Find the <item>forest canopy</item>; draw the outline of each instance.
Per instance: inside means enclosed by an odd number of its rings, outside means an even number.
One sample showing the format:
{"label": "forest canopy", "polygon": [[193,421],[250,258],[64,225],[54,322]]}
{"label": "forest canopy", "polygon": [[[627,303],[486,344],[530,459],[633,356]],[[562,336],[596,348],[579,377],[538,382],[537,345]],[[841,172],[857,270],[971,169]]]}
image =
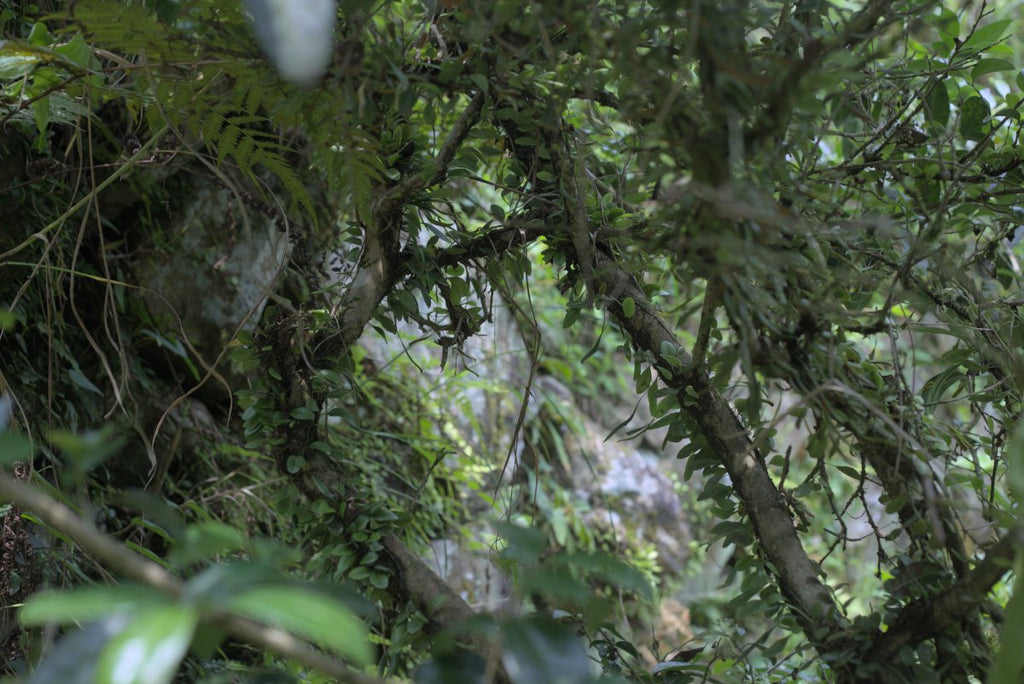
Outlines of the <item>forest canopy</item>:
{"label": "forest canopy", "polygon": [[0,0],[0,675],[22,682],[502,682],[517,683],[806,681],[1018,683],[1024,671],[1021,498],[1024,494],[1022,265],[1021,8],[1017,3],[925,0],[429,1]]}

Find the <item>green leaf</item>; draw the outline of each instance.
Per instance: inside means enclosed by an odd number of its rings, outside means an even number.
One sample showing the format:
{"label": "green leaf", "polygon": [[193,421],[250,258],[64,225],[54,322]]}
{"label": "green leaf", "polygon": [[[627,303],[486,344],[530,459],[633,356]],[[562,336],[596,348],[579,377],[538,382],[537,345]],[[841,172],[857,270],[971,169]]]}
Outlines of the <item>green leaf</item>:
{"label": "green leaf", "polygon": [[931,410],[935,408],[928,406],[936,403],[944,396],[947,391],[964,378],[964,371],[958,366],[953,366],[941,371],[927,380],[921,390],[920,394],[926,406]]}
{"label": "green leaf", "polygon": [[127,615],[122,614],[100,621],[92,622],[63,636],[53,648],[48,649],[42,661],[38,663],[28,684],[49,684],[54,681],[63,684],[96,684],[96,663],[103,646],[116,634],[123,630],[128,621]]}
{"label": "green leaf", "polygon": [[966,100],[960,107],[961,112],[960,129],[961,134],[968,140],[982,140],[986,134],[983,127],[991,113],[988,103],[978,95]]}
{"label": "green leaf", "polygon": [[297,420],[308,421],[315,419],[315,414],[313,410],[306,406],[300,406],[302,407],[297,407],[291,410],[290,415]]}
{"label": "green leaf", "polygon": [[569,540],[569,522],[564,509],[560,507],[555,507],[549,514],[549,523],[556,543],[560,546],[565,546]]}
{"label": "green leaf", "polygon": [[98,431],[92,431],[78,434],[65,430],[54,430],[48,436],[51,443],[63,452],[75,475],[79,475],[89,472],[121,449],[125,437],[113,434],[113,430],[105,428]]}
{"label": "green leaf", "polygon": [[397,326],[393,318],[389,315],[383,313],[379,314],[377,319],[380,323],[382,328],[389,333],[393,334],[397,334]]}
{"label": "green leaf", "polygon": [[92,62],[92,49],[89,44],[85,41],[81,34],[76,34],[71,40],[64,44],[55,47],[54,52],[63,56],[67,62],[83,69],[89,69]]}
{"label": "green leaf", "polygon": [[628,319],[630,319],[635,315],[636,307],[635,302],[632,297],[626,297],[622,303],[622,308],[624,316]]}
{"label": "green leaf", "polygon": [[595,598],[593,590],[564,568],[554,568],[546,567],[532,568],[519,579],[518,584],[519,589],[526,594],[537,594],[546,597],[554,603],[562,605],[578,606],[583,605]]}
{"label": "green leaf", "polygon": [[68,376],[74,384],[88,391],[101,396],[103,392],[82,373],[82,371],[77,368],[73,368],[68,371]]}
{"label": "green leaf", "polygon": [[724,520],[714,525],[711,530],[712,537],[716,538],[721,537],[726,544],[731,544],[742,547],[752,543],[752,534],[749,525],[743,522],[728,520]]}
{"label": "green leaf", "polygon": [[1020,636],[1024,631],[1024,566],[1020,549],[1018,549],[1014,570],[1013,594],[1006,605],[1000,638],[1001,647],[992,664],[985,684],[1018,684],[1021,680],[1021,674],[1024,670],[1024,649],[1019,647]]}
{"label": "green leaf", "polygon": [[325,594],[299,586],[278,585],[257,588],[231,598],[226,603],[226,607],[234,612],[301,635],[321,646],[351,660],[359,666],[368,665],[372,660],[372,654],[364,625],[345,605]]}
{"label": "green leaf", "polygon": [[18,322],[17,314],[13,311],[4,307],[0,307],[0,331],[8,332],[13,331]]}
{"label": "green leaf", "polygon": [[486,77],[481,73],[471,73],[470,78],[476,86],[481,92],[486,94],[489,89],[489,84]]}
{"label": "green leaf", "polygon": [[54,58],[48,53],[21,42],[10,40],[0,41],[0,79],[15,79],[24,76],[32,71],[38,64],[50,61]]}
{"label": "green leaf", "polygon": [[940,34],[951,41],[955,38],[958,39],[960,34],[960,27],[959,18],[956,13],[946,8],[939,9],[939,15],[936,20],[936,26]]}
{"label": "green leaf", "polygon": [[32,45],[41,47],[50,45],[55,40],[44,23],[40,22],[35,22],[32,27],[28,36],[28,42]]}
{"label": "green leaf", "polygon": [[653,374],[650,366],[646,366],[641,371],[636,381],[636,392],[639,394],[643,394],[650,387],[653,380]]}
{"label": "green leaf", "polygon": [[50,120],[50,103],[51,101],[49,97],[45,97],[32,104],[32,109],[37,130],[39,134],[36,147],[40,150],[45,149],[45,136]]}
{"label": "green leaf", "polygon": [[196,657],[203,660],[212,660],[217,650],[221,645],[226,635],[221,627],[208,622],[200,622],[197,626],[190,647],[190,653]]}
{"label": "green leaf", "polygon": [[925,103],[925,110],[928,122],[940,128],[944,128],[948,121],[950,112],[950,102],[947,89],[944,80],[936,83],[930,92]]}
{"label": "green leaf", "polygon": [[503,645],[502,662],[513,684],[581,684],[590,680],[590,660],[583,644],[573,631],[564,626],[543,618],[535,616],[506,622],[503,627]]}
{"label": "green leaf", "polygon": [[652,674],[663,676],[670,673],[682,673],[686,672],[701,673],[708,667],[704,664],[694,664],[689,662],[672,660],[674,661],[665,661],[657,663],[652,670]]}
{"label": "green leaf", "polygon": [[135,616],[127,627],[107,643],[99,657],[96,670],[97,682],[115,684],[166,684],[172,681],[192,639],[199,617],[195,609],[182,605],[167,605],[149,609]]}
{"label": "green leaf", "polygon": [[534,563],[546,547],[547,541],[543,532],[534,528],[529,528],[507,522],[501,522],[496,525],[498,534],[505,540],[505,546],[500,553],[501,557],[524,563]]}
{"label": "green leaf", "polygon": [[264,564],[251,562],[235,562],[231,563],[211,565],[190,579],[186,585],[182,600],[189,603],[212,609],[221,609],[228,598],[257,586],[280,583],[282,579],[280,573]]}
{"label": "green leaf", "polygon": [[1006,71],[1011,71],[1015,69],[1015,65],[1006,60],[997,58],[986,58],[978,61],[971,71],[971,80],[976,81],[980,78],[988,74]]}
{"label": "green leaf", "polygon": [[174,563],[181,565],[186,565],[222,554],[231,553],[245,549],[247,545],[245,536],[236,528],[217,522],[209,521],[188,526],[180,544],[173,549],[171,556]]}
{"label": "green leaf", "polygon": [[859,469],[849,465],[837,465],[836,467],[838,471],[842,473],[855,480],[861,480],[862,474]]}
{"label": "green leaf", "polygon": [[1009,19],[1003,19],[990,22],[974,32],[960,49],[964,50],[983,49],[992,45],[1000,41],[1006,34],[1013,20]]}
{"label": "green leaf", "polygon": [[1019,504],[1024,501],[1024,420],[1017,426],[1006,449],[1007,467],[1007,473],[1011,491]]}
{"label": "green leaf", "polygon": [[67,624],[83,623],[116,613],[137,611],[140,606],[148,606],[167,602],[167,598],[153,589],[131,585],[120,585],[112,587],[97,587],[80,589],[69,591],[55,591],[49,590],[38,593],[29,598],[19,612],[19,617],[23,625],[33,626],[49,623]]}

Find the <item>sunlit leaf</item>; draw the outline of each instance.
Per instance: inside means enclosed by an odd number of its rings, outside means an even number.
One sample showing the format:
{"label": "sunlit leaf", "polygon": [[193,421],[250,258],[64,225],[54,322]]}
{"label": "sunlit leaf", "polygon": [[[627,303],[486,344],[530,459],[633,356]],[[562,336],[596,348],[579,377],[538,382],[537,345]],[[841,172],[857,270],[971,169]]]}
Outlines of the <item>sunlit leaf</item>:
{"label": "sunlit leaf", "polygon": [[634,299],[631,297],[627,297],[623,300],[622,305],[623,315],[627,318],[631,318],[634,316],[636,309],[636,305]]}
{"label": "sunlit leaf", "polygon": [[42,51],[32,46],[12,40],[0,41],[0,79],[12,79],[21,77],[29,73],[38,65],[52,60],[54,58],[48,52]]}
{"label": "sunlit leaf", "polygon": [[62,684],[97,684],[97,664],[105,645],[115,636],[123,632],[131,620],[128,613],[119,613],[87,623],[61,637],[53,647],[48,649],[42,660],[33,671],[28,684],[51,684],[55,682]]}
{"label": "sunlit leaf", "polygon": [[113,637],[104,647],[98,659],[96,669],[96,680],[98,684],[166,684],[172,681],[189,646],[199,618],[198,613],[192,608],[182,605],[167,605],[147,609],[134,615],[123,631]]}

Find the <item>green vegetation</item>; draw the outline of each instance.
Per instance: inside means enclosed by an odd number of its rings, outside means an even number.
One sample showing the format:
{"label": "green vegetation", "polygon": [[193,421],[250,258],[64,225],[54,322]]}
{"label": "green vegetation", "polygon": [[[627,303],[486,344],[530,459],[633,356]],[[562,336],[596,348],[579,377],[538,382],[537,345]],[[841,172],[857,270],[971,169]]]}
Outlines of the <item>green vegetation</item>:
{"label": "green vegetation", "polygon": [[507,2],[339,0],[329,64],[290,65],[305,34],[315,56],[317,32],[262,31],[264,56],[244,2],[156,0],[0,3],[0,676],[27,682],[551,682],[1019,682],[1023,671],[1020,497],[1024,496],[1024,318],[1021,9],[1016,3],[864,0]]}

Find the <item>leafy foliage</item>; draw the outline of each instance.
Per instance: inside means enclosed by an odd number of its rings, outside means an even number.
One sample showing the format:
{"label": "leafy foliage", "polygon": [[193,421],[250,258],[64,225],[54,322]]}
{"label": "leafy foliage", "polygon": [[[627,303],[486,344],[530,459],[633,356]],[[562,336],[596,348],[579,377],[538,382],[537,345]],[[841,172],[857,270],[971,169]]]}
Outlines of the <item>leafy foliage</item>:
{"label": "leafy foliage", "polygon": [[[22,608],[19,626],[0,607],[0,633],[13,675],[85,681],[171,681],[176,675],[217,682],[220,669],[305,682],[323,675],[357,683],[410,675],[416,681],[1018,681],[1022,665],[1010,643],[1023,609],[1019,600],[1021,440],[1021,92],[1016,8],[926,0],[847,2],[340,2],[334,58],[322,83],[303,89],[282,82],[254,44],[243,4],[200,0],[114,3],[82,0],[33,6],[0,2],[0,218],[8,228],[0,237],[0,446],[5,473],[0,590]],[[666,546],[643,535],[657,520],[623,528],[625,501],[600,490],[595,431],[679,458],[674,483],[697,533],[686,568],[670,571]],[[689,613],[676,645],[650,638],[646,624],[672,598]],[[452,544],[475,583],[454,590],[424,558]],[[50,649],[40,640],[45,624],[84,625]],[[488,598],[496,615],[469,607]]]}

